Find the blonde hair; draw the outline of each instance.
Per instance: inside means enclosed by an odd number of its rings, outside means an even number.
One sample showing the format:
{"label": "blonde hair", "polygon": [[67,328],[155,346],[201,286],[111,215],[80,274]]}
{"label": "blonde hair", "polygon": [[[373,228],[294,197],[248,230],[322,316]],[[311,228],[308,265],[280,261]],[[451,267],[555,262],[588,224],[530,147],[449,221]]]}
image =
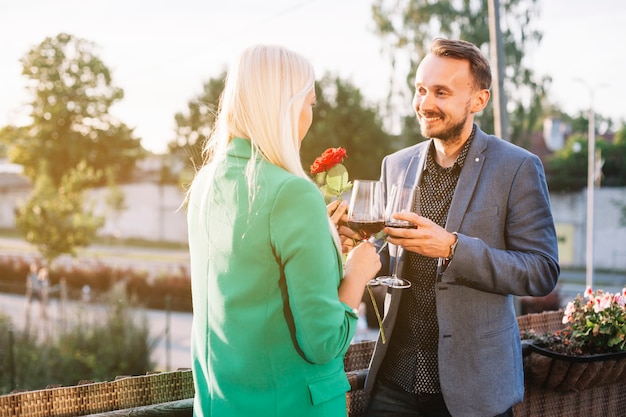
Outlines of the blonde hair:
{"label": "blonde hair", "polygon": [[[252,146],[252,155],[246,168],[249,200],[253,200],[256,193],[255,184],[257,161],[257,155],[299,177],[312,181],[303,168],[300,158],[300,141],[298,125],[301,109],[309,92],[315,87],[315,75],[313,66],[308,60],[299,54],[284,47],[272,45],[256,45],[244,50],[231,68],[226,77],[224,90],[220,98],[219,108],[214,128],[204,148],[205,165],[224,159],[228,143],[235,137],[249,139]],[[339,239],[336,229],[331,221],[331,232],[337,243]]]}
{"label": "blonde hair", "polygon": [[315,76],[311,63],[299,54],[279,46],[257,45],[244,50],[226,78],[224,90],[220,99],[220,109],[216,119],[215,127],[204,149],[205,159],[223,158],[228,144],[235,136],[251,140],[253,152],[247,171],[248,180],[253,180],[256,154],[260,153],[267,161],[303,178],[310,179],[302,167],[300,156],[300,140],[298,136],[298,125],[299,115],[307,94],[314,88]]}

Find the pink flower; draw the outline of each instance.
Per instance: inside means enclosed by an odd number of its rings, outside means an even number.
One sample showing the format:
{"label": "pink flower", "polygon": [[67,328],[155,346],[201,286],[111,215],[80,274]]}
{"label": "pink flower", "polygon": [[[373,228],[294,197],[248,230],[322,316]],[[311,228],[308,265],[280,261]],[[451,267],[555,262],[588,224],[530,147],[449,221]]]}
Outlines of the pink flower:
{"label": "pink flower", "polygon": [[571,321],[572,317],[572,315],[576,310],[574,303],[570,301],[566,306],[564,313],[564,316],[561,323],[566,324]]}
{"label": "pink flower", "polygon": [[598,313],[610,307],[612,302],[612,297],[610,293],[604,293],[606,294],[601,294],[601,296],[597,298],[596,299],[596,303],[594,306],[594,310],[597,314]]}

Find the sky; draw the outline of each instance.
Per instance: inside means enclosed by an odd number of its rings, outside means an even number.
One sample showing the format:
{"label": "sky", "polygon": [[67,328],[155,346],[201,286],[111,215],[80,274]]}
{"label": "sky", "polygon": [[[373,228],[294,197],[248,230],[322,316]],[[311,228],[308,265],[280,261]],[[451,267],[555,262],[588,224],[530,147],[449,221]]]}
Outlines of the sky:
{"label": "sky", "polygon": [[[319,77],[328,72],[351,81],[371,102],[381,102],[387,94],[390,60],[382,51],[381,41],[374,35],[370,0],[25,0],[16,1],[3,0],[0,4],[0,100],[0,126],[24,123],[24,104],[29,101],[19,59],[46,38],[65,32],[94,43],[97,54],[112,71],[113,83],[124,90],[125,97],[111,108],[112,113],[135,131],[145,148],[158,153],[166,150],[167,143],[174,138],[174,114],[187,110],[187,103],[201,93],[204,82],[219,75],[243,48],[256,43],[280,44],[299,52],[311,60]],[[626,119],[626,84],[623,80],[626,69],[626,57],[622,44],[626,37],[626,3],[621,0],[540,0],[541,14],[535,24],[544,34],[542,43],[526,53],[527,63],[540,74],[553,77],[550,99],[568,113],[575,114],[593,107],[596,113],[621,121]]]}

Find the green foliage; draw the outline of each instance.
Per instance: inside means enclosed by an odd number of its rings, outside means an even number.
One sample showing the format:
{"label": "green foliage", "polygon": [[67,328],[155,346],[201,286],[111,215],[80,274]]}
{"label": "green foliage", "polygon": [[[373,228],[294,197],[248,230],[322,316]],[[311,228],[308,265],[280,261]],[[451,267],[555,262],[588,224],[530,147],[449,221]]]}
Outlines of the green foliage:
{"label": "green foliage", "polygon": [[[547,159],[546,168],[548,186],[552,192],[574,192],[587,188],[588,168],[588,141],[587,134],[577,133],[571,135],[563,149],[557,151]],[[600,157],[602,161],[601,180],[601,185],[618,187],[626,186],[626,139],[626,124],[615,135],[612,144],[602,137],[596,137],[596,150],[600,152]]]}
{"label": "green foliage", "polygon": [[343,194],[351,190],[352,183],[349,179],[348,171],[342,163],[347,154],[346,148],[339,147],[335,148],[328,148],[323,154],[316,158],[310,169],[310,173],[320,188],[326,200],[330,201],[333,197],[341,201]]}
{"label": "green foliage", "polygon": [[[102,314],[91,315],[86,311],[78,311],[73,316],[78,321],[67,327],[47,327],[46,331],[54,333],[47,338],[40,339],[33,330],[14,331],[13,364],[10,363],[10,355],[6,354],[10,348],[8,338],[0,338],[0,394],[5,394],[11,391],[11,382],[16,382],[16,388],[30,390],[41,389],[50,384],[60,384],[64,386],[76,385],[80,380],[109,381],[120,375],[140,375],[152,370],[155,366],[150,360],[154,341],[150,340],[147,321],[144,315],[139,321],[130,308],[129,301],[123,288],[114,288],[109,294]],[[11,325],[10,321],[0,313],[0,332],[5,335]]]}
{"label": "green foliage", "polygon": [[602,186],[626,186],[626,123],[621,128],[615,135],[613,142],[602,149],[602,158],[604,161],[602,172],[604,177],[602,181]]}
{"label": "green foliage", "polygon": [[563,148],[557,151],[548,158],[546,166],[546,176],[549,189],[554,192],[573,192],[581,190],[585,188],[587,183],[587,153],[588,142],[585,137],[578,135],[572,135]]}
{"label": "green foliage", "polygon": [[63,254],[70,254],[74,256],[77,248],[87,246],[95,239],[97,231],[104,223],[104,218],[93,213],[93,207],[86,207],[84,196],[85,183],[96,182],[99,176],[95,171],[83,162],[76,167],[66,172],[57,187],[49,176],[45,174],[45,163],[35,183],[29,198],[23,205],[16,209],[15,215],[16,227],[25,235],[25,240],[37,247],[38,251],[50,264],[59,256]]}
{"label": "green foliage", "polygon": [[385,132],[377,107],[366,103],[359,89],[347,81],[327,74],[316,84],[317,103],[314,109],[313,123],[301,146],[301,157],[304,169],[308,172],[311,165],[314,161],[326,148],[341,147],[346,148],[348,157],[342,162],[349,172],[351,179],[378,179],[380,175],[380,168],[383,157],[400,147],[396,143],[394,137]]}
{"label": "green foliage", "polygon": [[[395,68],[406,58],[411,69],[407,75],[406,85],[391,87],[399,94],[404,94],[408,91],[413,92],[414,73],[420,60],[424,57],[432,40],[436,37],[443,37],[463,39],[474,43],[488,55],[490,41],[487,0],[465,1],[444,0],[435,2],[428,0],[376,0],[372,8],[373,18],[377,33],[382,40]],[[540,119],[542,102],[545,97],[545,91],[551,80],[547,78],[537,80],[534,74],[524,63],[524,54],[528,46],[541,40],[541,33],[532,27],[532,23],[538,13],[537,8],[537,0],[502,0],[500,4],[503,11],[500,15],[504,55],[505,74],[504,87],[508,100],[511,141],[527,148],[530,143],[530,135]],[[489,105],[476,119],[486,132],[493,131],[494,121],[491,100]],[[416,131],[414,122],[404,121],[405,128],[409,130],[408,135],[414,135]],[[400,113],[405,113],[407,109],[401,109]]]}
{"label": "green foliage", "polygon": [[30,118],[32,124],[21,127],[8,127],[0,131],[0,138],[8,147],[8,156],[12,162],[23,165],[25,175],[35,182],[39,174],[39,168],[43,160],[47,163],[48,174],[53,185],[58,186],[65,175],[83,161],[89,166],[97,170],[112,168],[121,180],[129,179],[136,160],[144,155],[139,139],[134,138],[132,130],[109,114],[109,108],[117,101],[123,98],[123,90],[113,86],[110,71],[97,56],[94,45],[87,41],[62,33],[53,38],[49,37],[26,54],[21,60],[23,67],[22,74],[29,79],[28,89],[32,97]]}
{"label": "green foliage", "polygon": [[94,239],[96,232],[104,223],[103,218],[94,215],[91,207],[85,207],[82,191],[97,185],[103,185],[107,179],[102,173],[115,173],[114,180],[109,176],[109,182],[129,180],[136,161],[146,154],[130,128],[109,115],[109,108],[117,101],[123,98],[123,90],[112,85],[111,72],[98,57],[93,44],[65,33],[49,37],[31,50],[21,60],[23,67],[22,74],[29,79],[28,89],[32,97],[30,104],[30,126],[7,126],[0,130],[0,139],[8,148],[7,153],[11,162],[22,165],[26,176],[33,182],[34,188],[27,202],[16,210],[16,225],[27,241],[34,244],[49,262],[62,254],[74,254],[76,248],[86,246]]}
{"label": "green foliage", "polygon": [[170,183],[178,181],[185,183],[190,181],[198,167],[202,166],[204,160],[203,149],[214,125],[220,96],[223,90],[226,74],[224,70],[221,75],[204,83],[202,93],[195,98],[188,102],[188,108],[186,113],[178,112],[175,116],[176,127],[174,140],[168,144],[169,152],[171,157],[169,161],[170,171],[178,165],[182,163],[182,178],[177,179],[165,172],[163,178],[164,182]]}
{"label": "green foliage", "polygon": [[550,334],[541,335],[531,331],[523,337],[533,340],[540,345],[556,352],[572,355],[584,355],[603,354],[613,352],[626,352],[626,293],[611,293],[598,290],[594,292],[589,286],[582,297],[579,293],[575,299],[569,302],[564,311],[563,323],[567,324],[565,328]]}
{"label": "green foliage", "polygon": [[101,381],[111,380],[120,375],[133,375],[144,374],[153,368],[150,358],[152,347],[149,336],[149,327],[145,317],[138,323],[133,320],[124,286],[116,285],[107,295],[105,300],[108,307],[101,317],[96,317],[90,322],[80,322],[71,330],[61,334],[58,340],[58,344],[63,361],[62,365],[73,373],[72,379],[87,379]]}
{"label": "green foliage", "polygon": [[[345,147],[349,156],[344,162],[352,178],[378,178],[382,158],[392,150],[402,147],[394,145],[394,139],[384,131],[377,107],[366,103],[360,91],[348,82],[326,74],[316,85],[317,104],[314,108],[313,124],[302,144],[301,155],[303,166],[307,172],[317,156],[329,147]],[[204,84],[203,93],[189,102],[187,114],[177,113],[176,118],[176,138],[169,145],[173,158],[171,165],[183,164],[183,182],[188,182],[192,178],[196,168],[202,165],[203,160],[202,149],[206,139],[214,125],[219,97],[223,89],[225,73]]]}

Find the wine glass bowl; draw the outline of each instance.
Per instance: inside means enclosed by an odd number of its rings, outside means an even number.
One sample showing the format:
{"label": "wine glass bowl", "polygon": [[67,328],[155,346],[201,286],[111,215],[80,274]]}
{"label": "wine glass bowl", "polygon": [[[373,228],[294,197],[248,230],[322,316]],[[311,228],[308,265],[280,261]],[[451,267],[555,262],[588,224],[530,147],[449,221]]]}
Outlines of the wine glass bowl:
{"label": "wine glass bowl", "polygon": [[367,180],[355,180],[353,186],[347,218],[348,216],[347,225],[353,230],[359,233],[363,240],[367,240],[373,235],[381,231],[385,224],[385,216],[383,200],[382,185],[381,181]]}
{"label": "wine glass bowl", "polygon": [[[401,212],[415,212],[419,213],[420,203],[420,188],[412,185],[394,184],[391,189],[385,212],[385,227],[407,229],[415,229],[417,226],[407,221],[401,220],[394,218],[395,214]],[[395,249],[396,253],[391,266],[391,274],[387,276],[380,276],[371,281],[369,285],[383,285],[395,288],[407,288],[411,286],[410,281],[403,279],[398,276],[398,259],[404,249],[400,246],[389,243],[388,245],[391,255],[391,248]]]}

